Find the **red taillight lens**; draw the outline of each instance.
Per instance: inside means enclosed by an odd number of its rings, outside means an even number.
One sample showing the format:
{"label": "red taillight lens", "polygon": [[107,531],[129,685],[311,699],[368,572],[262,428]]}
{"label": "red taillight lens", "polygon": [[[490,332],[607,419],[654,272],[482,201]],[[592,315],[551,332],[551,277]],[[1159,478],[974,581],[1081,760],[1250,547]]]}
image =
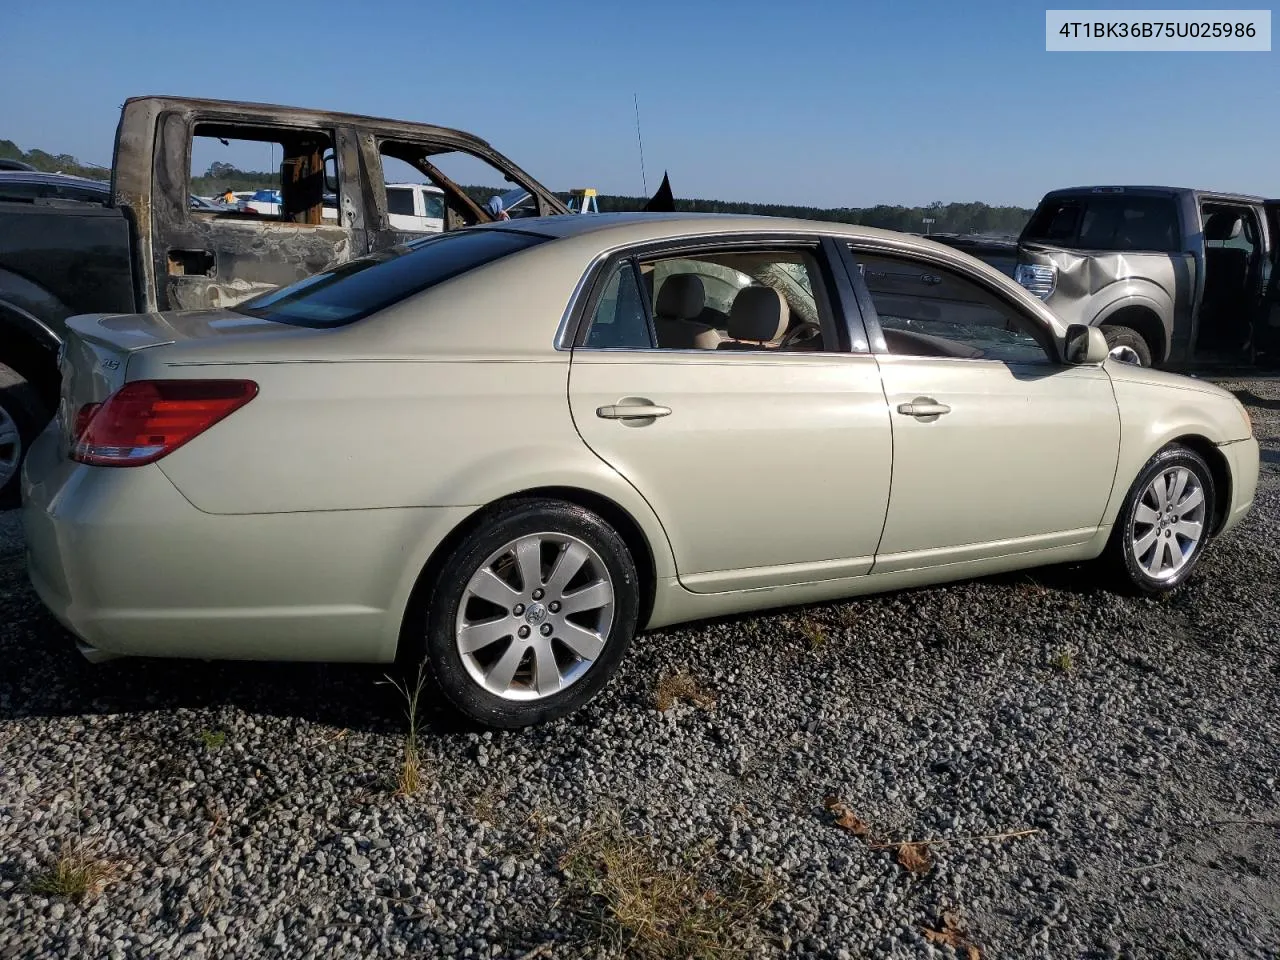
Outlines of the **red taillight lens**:
{"label": "red taillight lens", "polygon": [[101,403],[90,403],[81,407],[75,416],[73,435],[73,439],[77,440],[83,435],[88,424],[94,413],[101,407]]}
{"label": "red taillight lens", "polygon": [[129,382],[102,403],[86,405],[76,414],[76,433],[70,455],[73,460],[96,466],[131,466],[150,463],[170,453],[250,401],[259,391],[254,381],[230,380],[156,380]]}

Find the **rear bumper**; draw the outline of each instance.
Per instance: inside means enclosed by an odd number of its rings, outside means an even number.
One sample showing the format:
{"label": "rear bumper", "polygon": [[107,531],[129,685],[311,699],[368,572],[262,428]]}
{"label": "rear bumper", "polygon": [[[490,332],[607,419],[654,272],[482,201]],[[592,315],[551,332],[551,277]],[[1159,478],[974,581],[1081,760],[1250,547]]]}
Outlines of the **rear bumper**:
{"label": "rear bumper", "polygon": [[38,595],[55,617],[94,651],[91,659],[119,655],[203,658],[387,662],[395,657],[401,619],[410,592],[430,552],[469,511],[465,508],[419,508],[216,516],[193,508],[155,464],[132,468],[95,468],[59,459],[56,438],[48,430],[31,447],[23,473],[23,516],[29,577]]}
{"label": "rear bumper", "polygon": [[1218,531],[1219,535],[1228,531],[1238,524],[1252,508],[1260,469],[1260,450],[1258,440],[1251,438],[1221,445],[1217,448],[1226,457],[1231,478],[1231,499],[1222,529]]}

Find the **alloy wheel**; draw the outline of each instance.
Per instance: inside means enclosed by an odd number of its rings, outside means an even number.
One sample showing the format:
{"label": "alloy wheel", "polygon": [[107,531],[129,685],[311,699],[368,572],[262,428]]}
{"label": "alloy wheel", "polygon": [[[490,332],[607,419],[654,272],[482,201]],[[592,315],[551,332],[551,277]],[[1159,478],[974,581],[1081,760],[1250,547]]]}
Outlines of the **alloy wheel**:
{"label": "alloy wheel", "polygon": [[1189,468],[1176,466],[1162,471],[1153,478],[1144,491],[1133,512],[1130,534],[1134,557],[1142,571],[1154,580],[1161,581],[1172,579],[1186,566],[1202,542],[1205,526],[1205,494],[1199,479]]}
{"label": "alloy wheel", "polygon": [[567,534],[545,532],[521,536],[493,552],[470,578],[463,593],[455,624],[455,645],[470,678],[489,693],[508,700],[537,700],[559,693],[581,679],[601,655],[613,624],[615,592],[609,570],[599,553],[582,540]]}

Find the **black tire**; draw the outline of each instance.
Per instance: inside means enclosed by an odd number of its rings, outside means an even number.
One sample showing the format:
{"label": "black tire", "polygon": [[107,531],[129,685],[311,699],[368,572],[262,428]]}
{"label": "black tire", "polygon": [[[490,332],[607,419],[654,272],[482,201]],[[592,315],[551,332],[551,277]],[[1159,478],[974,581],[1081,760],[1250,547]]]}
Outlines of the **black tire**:
{"label": "black tire", "polygon": [[1132,328],[1121,325],[1103,325],[1101,329],[1105,336],[1109,349],[1114,351],[1118,348],[1131,350],[1138,358],[1138,365],[1145,367],[1152,367],[1153,361],[1150,346],[1142,335]]}
{"label": "black tire", "polygon": [[[1114,572],[1135,591],[1142,594],[1155,595],[1173,591],[1188,579],[1209,542],[1216,504],[1216,490],[1212,473],[1203,458],[1193,450],[1178,444],[1170,444],[1159,451],[1147,462],[1129,489],[1116,520],[1107,549],[1106,559]],[[1135,515],[1149,486],[1158,475],[1175,467],[1183,467],[1192,474],[1203,492],[1202,533],[1175,574],[1164,578],[1153,577],[1143,568],[1134,543]],[[1175,536],[1174,544],[1181,544]]]}
{"label": "black tire", "polygon": [[[20,501],[21,464],[31,443],[48,423],[53,415],[42,402],[37,392],[24,377],[8,366],[0,363],[0,432],[9,421],[17,427],[17,441],[0,447],[0,510],[18,506]],[[15,464],[10,472],[6,467],[11,463]]]}
{"label": "black tire", "polygon": [[[436,683],[447,701],[469,719],[493,728],[518,728],[562,718],[591,700],[616,672],[635,634],[639,605],[639,580],[632,555],[618,533],[597,515],[577,505],[551,499],[529,499],[505,503],[490,511],[447,557],[433,586],[426,611],[424,655]],[[558,692],[530,700],[510,700],[486,690],[469,672],[456,641],[457,617],[469,582],[490,556],[518,538],[540,534],[573,536],[594,550],[606,568],[613,587],[613,614],[603,649],[582,675]]]}

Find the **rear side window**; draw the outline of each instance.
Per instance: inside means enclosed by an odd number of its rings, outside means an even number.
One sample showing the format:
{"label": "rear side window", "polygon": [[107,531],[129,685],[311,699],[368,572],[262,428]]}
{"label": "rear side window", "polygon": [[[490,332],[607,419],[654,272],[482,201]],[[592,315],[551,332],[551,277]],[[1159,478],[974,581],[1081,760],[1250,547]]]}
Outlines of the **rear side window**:
{"label": "rear side window", "polygon": [[545,241],[545,237],[507,230],[479,229],[458,231],[413,241],[367,257],[353,260],[288,286],[246,301],[236,308],[237,312],[282,323],[315,328],[330,328],[352,323],[440,283]]}
{"label": "rear side window", "polygon": [[615,268],[606,285],[596,309],[584,346],[595,348],[619,348],[646,349],[652,346],[647,310],[636,277],[635,264],[630,260],[625,260]]}
{"label": "rear side window", "polygon": [[1023,240],[1085,250],[1152,251],[1168,252],[1179,249],[1179,232],[1176,205],[1172,197],[1107,195],[1047,200],[1041,204],[1023,232]]}

